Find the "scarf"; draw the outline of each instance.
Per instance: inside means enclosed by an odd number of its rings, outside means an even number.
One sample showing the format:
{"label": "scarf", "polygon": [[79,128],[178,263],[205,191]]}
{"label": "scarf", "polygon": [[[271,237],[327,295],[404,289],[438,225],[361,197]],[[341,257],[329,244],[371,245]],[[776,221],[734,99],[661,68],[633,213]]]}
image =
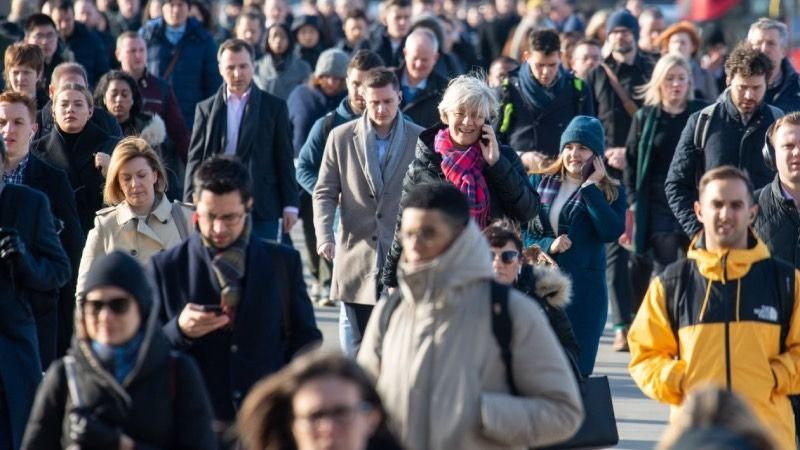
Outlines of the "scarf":
{"label": "scarf", "polygon": [[[553,202],[557,196],[562,183],[560,175],[543,176],[537,187],[537,191],[540,197],[540,213],[536,219],[545,218],[540,225],[544,233],[551,228],[547,219]],[[578,214],[585,210],[585,203],[582,199],[579,188],[574,192],[563,206],[559,215],[558,230],[551,230],[554,236],[568,234],[570,224]]]}
{"label": "scarf", "polygon": [[526,62],[519,67],[519,75],[520,85],[524,95],[531,103],[535,108],[542,112],[555,100],[556,96],[563,91],[568,80],[568,74],[560,65],[558,69],[558,77],[554,85],[548,88],[543,86],[532,76],[530,65]]}
{"label": "scarf", "polygon": [[91,341],[91,346],[101,364],[107,371],[113,375],[117,382],[121,384],[133,369],[136,363],[140,348],[144,338],[144,333],[141,329],[131,340],[124,344],[118,346],[106,345],[94,340]]}
{"label": "scarf", "polygon": [[224,312],[230,319],[228,329],[232,328],[234,322],[236,309],[241,299],[242,293],[242,280],[245,274],[246,264],[246,254],[252,228],[251,218],[249,214],[244,218],[246,222],[242,233],[237,240],[225,249],[218,249],[199,232],[203,243],[212,256],[211,263],[212,267],[220,286],[220,303]]}
{"label": "scarf", "polygon": [[485,165],[481,150],[477,142],[471,145],[463,151],[456,148],[452,142],[448,128],[443,128],[436,135],[434,142],[434,151],[442,156],[441,168],[446,179],[466,195],[470,208],[470,214],[482,229],[488,225],[490,208],[489,188],[482,172]]}

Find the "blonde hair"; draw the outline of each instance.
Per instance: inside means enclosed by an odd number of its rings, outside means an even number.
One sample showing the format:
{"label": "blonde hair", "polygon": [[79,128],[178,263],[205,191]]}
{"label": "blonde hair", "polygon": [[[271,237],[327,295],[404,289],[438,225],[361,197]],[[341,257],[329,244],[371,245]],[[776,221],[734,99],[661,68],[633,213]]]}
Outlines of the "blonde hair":
{"label": "blonde hair", "polygon": [[668,72],[674,67],[679,66],[685,69],[687,73],[688,84],[686,101],[694,100],[694,91],[692,74],[692,70],[689,62],[684,56],[673,54],[666,54],[660,58],[655,66],[650,80],[645,84],[635,88],[636,94],[636,98],[644,99],[644,105],[649,106],[660,106],[663,101],[661,93],[661,85],[665,80]]}
{"label": "blonde hair", "polygon": [[440,116],[445,116],[447,112],[456,112],[462,110],[468,113],[475,112],[483,114],[487,123],[492,120],[496,116],[499,105],[497,95],[493,89],[489,87],[482,75],[474,74],[468,75],[461,75],[451,80],[438,106]]}
{"label": "blonde hair", "polygon": [[[611,203],[617,200],[619,196],[619,191],[620,181],[611,177],[607,173],[597,184],[598,187],[603,193],[606,200]],[[549,175],[551,176],[558,175],[563,179],[566,175],[566,170],[563,163],[563,151],[552,164],[533,171],[534,174]]]}
{"label": "blonde hair", "polygon": [[[92,95],[86,87],[79,84],[73,83],[65,83],[58,87],[53,96],[53,105],[55,105],[55,101],[62,92],[69,91],[77,91],[84,95],[89,109],[94,109],[94,101]],[[53,114],[55,114],[56,107],[53,107]]]}
{"label": "blonde hair", "polygon": [[155,185],[155,190],[156,194],[161,194],[165,192],[167,188],[167,181],[165,171],[159,156],[145,140],[138,137],[133,136],[124,138],[118,143],[113,151],[110,161],[102,198],[107,205],[114,206],[125,200],[118,178],[119,171],[124,164],[138,157],[145,158],[151,168],[157,175],[157,179]]}

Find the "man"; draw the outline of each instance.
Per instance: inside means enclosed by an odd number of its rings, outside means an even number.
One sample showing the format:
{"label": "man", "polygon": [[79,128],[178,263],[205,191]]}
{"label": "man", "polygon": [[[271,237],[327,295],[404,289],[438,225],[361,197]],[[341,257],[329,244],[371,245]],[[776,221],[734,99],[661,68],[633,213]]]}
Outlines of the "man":
{"label": "man", "polygon": [[417,28],[407,37],[403,50],[403,64],[395,71],[400,82],[402,96],[401,111],[409,118],[424,128],[430,127],[439,122],[439,115],[437,107],[449,81],[433,71],[439,55],[438,51],[439,43],[434,33],[426,28]]}
{"label": "man", "polygon": [[663,14],[658,6],[645,8],[638,18],[638,22],[640,29],[640,36],[638,42],[638,46],[642,53],[650,57],[654,60],[658,60],[660,56],[660,49],[658,43],[659,35],[663,32],[666,27]]}
{"label": "man", "polygon": [[388,67],[399,67],[403,61],[403,53],[405,39],[409,32],[411,27],[411,0],[385,0],[381,6],[383,9],[383,27],[379,28],[380,34],[373,36],[370,40],[371,49],[381,57]]}
{"label": "man", "polygon": [[125,32],[138,30],[142,24],[142,10],[141,12],[142,3],[138,0],[117,0],[118,11],[106,11],[106,15],[109,23],[109,30],[113,36],[118,36]]}
{"label": "man", "polygon": [[251,213],[254,202],[249,170],[230,156],[212,156],[195,171],[193,196],[196,212],[198,232],[182,244],[152,257],[148,269],[156,298],[160,304],[164,331],[174,347],[193,357],[198,364],[208,390],[217,421],[230,426],[238,408],[250,389],[259,379],[279,370],[301,349],[322,339],[316,326],[312,307],[306,293],[299,254],[286,246],[269,243],[253,234]]}
{"label": "man", "polygon": [[762,52],[769,58],[773,68],[772,74],[769,79],[765,99],[770,104],[788,113],[800,110],[800,78],[787,57],[787,53],[789,49],[787,26],[783,23],[772,19],[761,18],[751,25],[747,37],[747,41],[753,48]]}
{"label": "man", "polygon": [[165,80],[173,86],[187,128],[191,130],[194,120],[195,108],[198,102],[212,95],[219,88],[221,81],[219,73],[215,64],[216,45],[210,33],[204,29],[201,23],[195,19],[189,17],[189,10],[193,0],[170,0],[163,2],[162,16],[147,23],[139,32],[146,42],[148,54],[147,67],[150,73]]}
{"label": "man", "polygon": [[496,88],[500,88],[509,77],[509,74],[515,71],[519,68],[519,63],[512,58],[506,56],[502,56],[491,63],[487,77],[487,84],[491,87]]}
{"label": "man", "polygon": [[219,72],[224,79],[224,83],[216,94],[198,103],[186,172],[184,199],[189,202],[192,197],[192,181],[195,171],[204,160],[217,153],[236,156],[249,168],[253,180],[254,204],[252,221],[253,232],[262,238],[275,240],[279,234],[279,218],[283,224],[281,234],[287,235],[297,220],[299,203],[294,167],[287,106],[285,102],[259,89],[252,81],[254,67],[252,46],[241,40],[229,39],[220,46],[218,54]]}
{"label": "man", "polygon": [[263,49],[263,45],[266,29],[264,28],[265,18],[257,9],[249,9],[237,17],[233,29],[233,37],[244,40],[250,44],[256,52],[256,59],[260,58]]}
{"label": "man", "polygon": [[[46,292],[52,292],[62,287],[70,277],[70,262],[59,241],[49,203],[45,195],[29,187],[12,184],[0,183],[0,358],[3,362],[0,366],[0,447],[11,449],[19,448],[37,387],[42,378],[42,371],[37,344],[37,333],[34,313],[51,309],[55,306],[56,296],[41,296]],[[0,168],[5,160],[5,147],[0,140]]]}
{"label": "man", "polygon": [[577,32],[584,35],[585,29],[585,25],[578,14],[575,10],[575,0],[550,0],[550,10],[549,17],[556,26],[557,33]]}
{"label": "man", "polygon": [[[633,116],[642,103],[634,96],[635,88],[649,81],[653,68],[653,62],[638,51],[636,44],[639,38],[639,27],[637,19],[628,10],[622,9],[616,11],[609,17],[606,28],[612,53],[596,68],[590,72],[586,80],[590,86],[594,95],[596,116],[602,121],[606,136],[606,150],[604,155],[608,165],[608,173],[619,180],[625,167],[625,147],[629,130]],[[632,286],[628,267],[629,257],[628,251],[615,242],[607,245],[607,272],[608,290],[615,333],[613,348],[617,351],[627,351],[625,334],[633,313],[632,308]]]}
{"label": "man", "polygon": [[24,41],[29,44],[33,44],[39,46],[42,50],[45,60],[43,82],[45,86],[51,83],[52,74],[56,66],[64,62],[70,62],[74,60],[74,55],[65,46],[60,40],[56,25],[50,17],[44,14],[32,14],[25,22],[25,34]]}
{"label": "man", "polygon": [[[52,107],[52,100],[59,87],[68,83],[81,85],[88,89],[88,85],[87,74],[80,64],[72,62],[65,62],[55,68],[52,75],[52,80],[48,88],[49,101],[40,109],[37,115],[37,122],[38,126],[35,139],[38,139],[49,134],[54,124],[54,117]],[[107,134],[118,139],[122,137],[122,130],[116,119],[109,113],[102,108],[94,108],[93,112],[89,120],[90,123],[99,128]]]}
{"label": "man", "polygon": [[316,121],[312,127],[307,139],[300,151],[297,163],[297,181],[303,189],[300,193],[300,210],[306,246],[309,256],[309,270],[316,283],[312,285],[312,300],[317,300],[325,306],[333,306],[329,296],[331,277],[331,263],[317,255],[317,243],[313,220],[313,208],[311,199],[318,177],[328,136],[333,128],[362,116],[366,108],[362,85],[369,70],[383,66],[383,62],[377,54],[368,50],[359,50],[353,56],[348,65],[346,83],[348,95],[341,102],[337,108]]}
{"label": "man", "polygon": [[293,21],[293,19],[290,8],[286,0],[265,0],[263,3],[263,10],[266,18],[265,29],[267,29],[276,24],[286,24],[287,28]]}
{"label": "man", "polygon": [[6,88],[28,96],[36,102],[35,106],[42,107],[49,99],[45,91],[39,88],[44,69],[44,57],[40,48],[36,45],[19,42],[8,47],[5,52],[4,59],[4,76]]}
{"label": "man", "polygon": [[570,65],[576,77],[586,81],[588,74],[603,61],[600,45],[595,40],[585,39],[580,41],[576,44],[571,57]]}
{"label": "man", "polygon": [[102,41],[84,24],[75,20],[75,13],[73,0],[50,0],[51,9],[50,14],[62,40],[66,43],[68,49],[73,53],[75,60],[83,66],[87,72],[89,85],[93,87],[103,74],[110,69],[107,49]]}
{"label": "man", "polygon": [[360,49],[368,47],[369,45],[366,39],[368,30],[368,19],[365,13],[361,10],[351,10],[345,17],[343,23],[343,33],[344,37],[339,40],[335,47],[351,55]]}
{"label": "man", "polygon": [[[580,397],[566,358],[542,311],[533,300],[516,290],[505,290],[495,294],[490,248],[474,221],[469,221],[469,207],[465,196],[449,183],[420,184],[409,191],[403,211],[399,235],[403,243],[403,259],[398,268],[400,285],[395,294],[376,304],[358,355],[358,362],[375,377],[377,388],[405,446],[413,449],[500,448],[542,447],[566,439],[574,433],[583,417]],[[505,311],[510,338],[501,344],[493,324],[493,308],[500,313]],[[501,357],[501,350],[510,350],[510,358]]]}
{"label": "man", "polygon": [[765,244],[748,229],[757,212],[749,179],[745,172],[732,166],[722,166],[707,171],[699,181],[700,196],[693,209],[703,228],[690,246],[686,259],[672,264],[660,275],[653,279],[629,333],[631,356],[629,368],[632,377],[643,392],[654,399],[673,405],[673,413],[693,387],[711,383],[722,386],[740,395],[773,434],[782,449],[795,448],[795,430],[792,410],[787,395],[800,393],[798,370],[800,358],[800,275],[789,264],[772,257]]}
{"label": "man", "polygon": [[574,116],[581,115],[594,115],[592,92],[587,83],[566,71],[561,65],[560,42],[559,36],[553,29],[533,31],[529,36],[529,50],[524,53],[526,60],[515,73],[510,74],[508,83],[503,84],[499,90],[503,104],[510,104],[512,108],[504,107],[499,118],[499,132],[498,139],[520,153],[523,164],[530,170],[544,167],[557,158],[561,151],[560,142],[561,135]]}
{"label": "man", "polygon": [[[313,193],[314,211],[314,226],[316,230],[317,254],[335,263],[331,287],[331,298],[342,301],[352,332],[352,341],[342,349],[347,353],[354,355],[359,345],[372,309],[382,289],[378,282],[387,251],[393,241],[404,175],[413,158],[418,136],[423,129],[406,121],[399,110],[400,94],[399,82],[393,72],[379,67],[367,73],[364,82],[365,115],[334,129],[327,142],[318,181]],[[334,237],[334,217],[339,207],[339,235]]]}
{"label": "man", "polygon": [[775,171],[764,163],[761,151],[765,141],[765,135],[770,124],[783,115],[781,110],[767,104],[764,100],[767,84],[773,69],[769,57],[744,42],[732,52],[725,64],[725,69],[729,87],[723,97],[711,106],[690,116],[679,140],[666,180],[665,189],[670,207],[688,236],[694,236],[702,226],[691,209],[698,197],[697,182],[703,172],[722,165],[732,165],[746,171],[757,190],[774,179]]}
{"label": "man", "polygon": [[30,152],[31,142],[37,128],[35,104],[31,98],[18,92],[6,91],[0,94],[0,131],[6,146],[3,180],[6,184],[25,185],[42,192],[47,196],[61,244],[69,260],[73,275],[59,291],[57,308],[45,315],[37,317],[37,326],[40,354],[43,367],[48,367],[52,360],[63,355],[70,344],[73,321],[75,281],[84,244],[84,235],[78,217],[76,202],[69,180],[65,172],[46,163]]}
{"label": "man", "polygon": [[479,60],[483,62],[484,68],[488,68],[488,65],[502,55],[505,44],[509,36],[510,31],[514,29],[520,22],[520,18],[515,8],[515,2],[508,0],[494,0],[496,16],[491,20],[482,23],[478,29],[478,52]]}
{"label": "man", "polygon": [[162,149],[162,156],[165,160],[166,165],[178,173],[182,183],[183,167],[186,163],[189,143],[189,133],[183,118],[182,113],[173,89],[164,79],[157,77],[148,71],[146,65],[148,56],[147,49],[144,39],[136,33],[128,31],[122,34],[117,38],[115,55],[120,64],[122,70],[131,75],[137,82],[142,99],[142,110],[152,114],[157,114],[164,120],[170,145]]}

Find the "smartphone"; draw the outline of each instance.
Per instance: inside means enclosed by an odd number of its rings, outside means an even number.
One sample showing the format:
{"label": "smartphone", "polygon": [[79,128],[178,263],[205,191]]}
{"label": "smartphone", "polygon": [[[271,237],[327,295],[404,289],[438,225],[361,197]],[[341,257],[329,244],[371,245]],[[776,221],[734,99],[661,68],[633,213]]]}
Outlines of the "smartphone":
{"label": "smartphone", "polygon": [[219,315],[223,314],[223,310],[221,305],[215,304],[217,305],[211,304],[202,304],[204,305],[199,305],[199,310],[205,312],[211,312],[217,314],[215,315]]}
{"label": "smartphone", "polygon": [[581,171],[581,175],[583,180],[587,180],[594,171],[594,161],[597,156],[593,155],[583,164]]}

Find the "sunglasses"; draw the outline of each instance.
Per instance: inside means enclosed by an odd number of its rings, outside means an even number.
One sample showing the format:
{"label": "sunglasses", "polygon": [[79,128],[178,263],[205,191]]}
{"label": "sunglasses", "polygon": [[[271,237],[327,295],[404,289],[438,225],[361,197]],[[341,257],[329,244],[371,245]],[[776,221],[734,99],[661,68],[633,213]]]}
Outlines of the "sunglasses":
{"label": "sunglasses", "polygon": [[127,313],[131,304],[131,299],[126,297],[122,297],[118,298],[114,298],[107,300],[86,300],[84,303],[84,308],[87,313],[93,316],[98,316],[103,309],[107,308],[112,313],[116,315],[123,315]]}
{"label": "sunglasses", "polygon": [[490,252],[491,254],[492,261],[499,256],[501,260],[504,264],[509,264],[515,261],[519,257],[519,252],[512,250],[508,250],[500,253]]}

